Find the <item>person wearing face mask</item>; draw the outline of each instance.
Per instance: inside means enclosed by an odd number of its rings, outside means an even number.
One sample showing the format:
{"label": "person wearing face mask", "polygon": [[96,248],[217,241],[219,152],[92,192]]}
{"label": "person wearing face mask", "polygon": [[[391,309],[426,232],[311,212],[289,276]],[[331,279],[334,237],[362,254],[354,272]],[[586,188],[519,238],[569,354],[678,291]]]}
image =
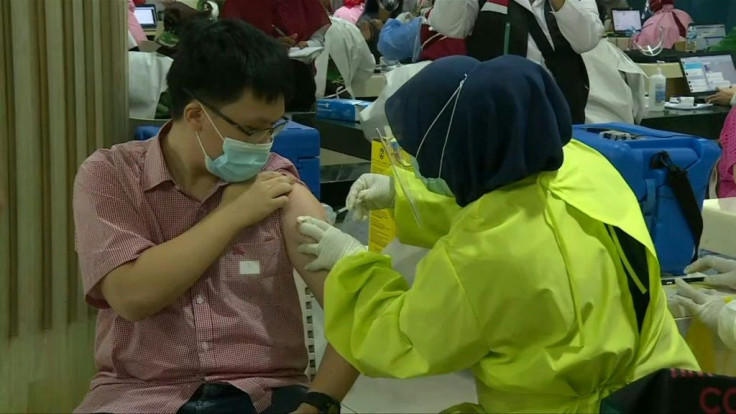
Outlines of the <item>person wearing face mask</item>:
{"label": "person wearing face mask", "polygon": [[[699,368],[667,309],[656,253],[634,193],[614,167],[594,149],[572,139],[571,117],[554,79],[540,66],[520,57],[506,56],[482,63],[469,57],[440,58],[414,77],[386,102],[388,120],[400,147],[413,157],[417,177],[397,169],[396,186],[369,194],[371,188],[358,191],[357,202],[367,205],[371,196],[381,193],[384,202],[371,207],[393,207],[397,227],[425,232],[419,222],[432,225],[441,235],[418,265],[412,288],[391,266],[391,258],[367,251],[357,240],[316,218],[300,217],[300,231],[314,240],[299,249],[315,257],[310,269],[331,269],[325,288],[325,325],[329,342],[352,364],[367,376],[403,378],[441,374],[472,368],[476,378],[479,406],[466,405],[446,412],[598,412],[602,398],[636,380],[662,368]],[[443,203],[457,204],[452,223],[442,231],[434,213]],[[434,201],[424,196],[426,192],[436,192]]]}
{"label": "person wearing face mask", "polygon": [[297,215],[325,216],[323,208],[300,181],[292,163],[270,151],[275,137],[285,126],[284,103],[293,91],[293,73],[286,52],[278,42],[242,21],[195,21],[184,31],[167,78],[172,100],[173,120],[163,127],[156,138],[144,142],[136,141],[97,151],[82,164],[76,177],[73,200],[77,247],[87,303],[99,309],[95,358],[99,370],[77,412],[204,413],[237,412],[334,412],[357,377],[357,372],[329,347],[314,381],[310,385],[305,375],[309,357],[305,348],[302,312],[292,272],[296,269],[319,301],[323,300],[324,273],[305,270],[309,258],[296,252],[302,239],[295,224]]}

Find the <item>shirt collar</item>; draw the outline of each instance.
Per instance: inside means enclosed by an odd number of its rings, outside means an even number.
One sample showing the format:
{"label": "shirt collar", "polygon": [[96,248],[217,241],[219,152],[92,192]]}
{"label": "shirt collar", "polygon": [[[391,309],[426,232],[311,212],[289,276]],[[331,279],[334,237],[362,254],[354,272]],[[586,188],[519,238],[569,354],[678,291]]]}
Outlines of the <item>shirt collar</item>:
{"label": "shirt collar", "polygon": [[172,126],[172,122],[168,121],[161,129],[158,135],[150,140],[148,150],[145,157],[142,186],[144,191],[150,190],[165,182],[169,181],[173,182],[173,178],[166,164],[161,145],[161,138],[166,136],[169,132]]}

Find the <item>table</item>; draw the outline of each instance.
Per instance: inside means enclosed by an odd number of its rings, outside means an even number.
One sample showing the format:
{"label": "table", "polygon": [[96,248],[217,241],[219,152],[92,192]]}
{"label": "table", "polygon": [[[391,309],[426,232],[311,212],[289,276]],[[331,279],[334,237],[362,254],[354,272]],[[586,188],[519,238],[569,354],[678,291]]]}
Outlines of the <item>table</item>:
{"label": "table", "polygon": [[731,108],[718,106],[715,106],[701,110],[674,110],[666,109],[662,112],[651,112],[644,117],[641,124],[643,126],[655,129],[674,132],[683,134],[687,134],[715,140],[719,139],[724,124],[727,116]]}

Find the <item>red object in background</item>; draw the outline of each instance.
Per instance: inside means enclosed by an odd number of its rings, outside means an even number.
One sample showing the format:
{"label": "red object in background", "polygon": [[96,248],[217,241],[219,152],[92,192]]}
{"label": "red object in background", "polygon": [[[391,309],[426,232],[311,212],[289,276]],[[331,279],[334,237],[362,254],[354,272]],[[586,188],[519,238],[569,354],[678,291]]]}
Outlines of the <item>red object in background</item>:
{"label": "red object in background", "polygon": [[[422,50],[420,56],[420,60],[436,60],[445,57],[457,55],[467,55],[467,49],[465,39],[450,38],[442,35],[432,29],[427,23],[422,23],[420,30],[420,39],[422,43]],[[427,20],[432,10],[426,14]]]}
{"label": "red object in background", "polygon": [[234,18],[241,19],[260,29],[270,35],[277,38],[283,36],[276,31],[276,27],[288,36],[297,34],[296,42],[309,40],[313,34],[323,27],[330,24],[330,20],[320,0],[228,0],[225,4],[222,14],[223,18]]}
{"label": "red object in background", "polygon": [[664,5],[674,5],[676,1],[672,0],[651,0],[650,5],[650,10],[655,13],[663,8]]}
{"label": "red object in background", "polygon": [[140,6],[145,5],[147,0],[133,0],[136,6]]}
{"label": "red object in background", "polygon": [[344,6],[351,8],[359,6],[364,3],[365,3],[365,0],[344,0]]}

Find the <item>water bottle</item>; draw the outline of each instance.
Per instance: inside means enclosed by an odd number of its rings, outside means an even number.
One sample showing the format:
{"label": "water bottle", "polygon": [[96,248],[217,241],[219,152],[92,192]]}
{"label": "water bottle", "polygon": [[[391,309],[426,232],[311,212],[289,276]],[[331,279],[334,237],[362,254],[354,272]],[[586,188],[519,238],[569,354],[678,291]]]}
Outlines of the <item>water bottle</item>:
{"label": "water bottle", "polygon": [[694,25],[690,25],[687,30],[686,41],[686,52],[697,52],[697,30]]}

